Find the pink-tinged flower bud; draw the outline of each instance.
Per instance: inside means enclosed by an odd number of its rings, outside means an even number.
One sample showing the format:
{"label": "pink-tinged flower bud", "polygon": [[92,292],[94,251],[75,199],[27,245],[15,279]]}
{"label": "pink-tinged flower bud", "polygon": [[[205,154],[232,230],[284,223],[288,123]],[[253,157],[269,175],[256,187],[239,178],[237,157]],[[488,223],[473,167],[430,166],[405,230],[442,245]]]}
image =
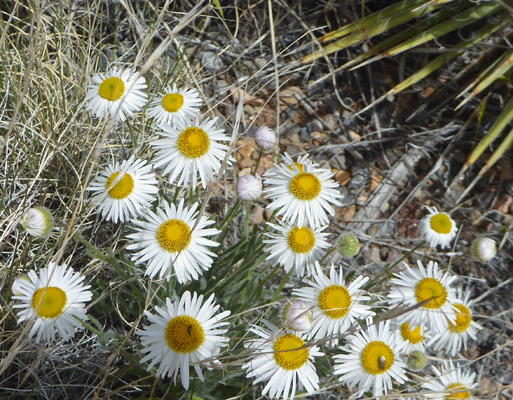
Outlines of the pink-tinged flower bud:
{"label": "pink-tinged flower bud", "polygon": [[478,261],[487,262],[491,260],[495,256],[497,252],[496,244],[494,240],[488,238],[482,237],[484,238],[479,238],[475,240],[472,244],[472,252],[474,256]]}
{"label": "pink-tinged flower bud", "polygon": [[245,175],[239,179],[237,190],[239,196],[242,200],[249,201],[255,200],[259,198],[262,192],[262,183],[261,178],[257,175]]}
{"label": "pink-tinged flower bud", "polygon": [[291,329],[295,331],[306,331],[310,329],[312,324],[313,318],[312,308],[305,302],[301,300],[293,300],[286,308],[284,314],[284,326]]}
{"label": "pink-tinged flower bud", "polygon": [[54,219],[52,215],[48,209],[44,207],[35,207],[27,210],[23,216],[21,220],[21,224],[26,231],[32,236],[38,238],[44,237],[49,234],[52,229],[54,225]]}
{"label": "pink-tinged flower bud", "polygon": [[264,150],[269,150],[273,148],[276,143],[277,138],[275,132],[271,129],[266,126],[261,126],[257,131],[255,135],[255,139],[257,144]]}
{"label": "pink-tinged flower bud", "polygon": [[20,290],[22,284],[21,283],[22,280],[28,282],[30,282],[30,280],[28,276],[26,275],[24,275],[18,278],[15,278],[12,284],[11,291],[11,295],[16,296],[20,296],[23,294]]}

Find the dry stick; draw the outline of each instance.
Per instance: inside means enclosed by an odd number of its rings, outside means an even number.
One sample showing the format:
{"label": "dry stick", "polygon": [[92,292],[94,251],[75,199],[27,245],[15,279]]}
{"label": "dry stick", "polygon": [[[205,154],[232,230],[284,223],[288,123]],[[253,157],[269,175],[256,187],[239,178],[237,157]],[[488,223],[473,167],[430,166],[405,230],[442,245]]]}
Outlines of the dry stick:
{"label": "dry stick", "polygon": [[276,126],[277,142],[279,142],[280,130],[279,132],[280,124],[280,90],[278,68],[278,64],[276,46],[276,39],[274,27],[274,22],[272,6],[272,0],[268,0],[269,17],[269,21],[271,36],[271,42],[274,64],[275,69],[274,73],[275,77],[276,97]]}

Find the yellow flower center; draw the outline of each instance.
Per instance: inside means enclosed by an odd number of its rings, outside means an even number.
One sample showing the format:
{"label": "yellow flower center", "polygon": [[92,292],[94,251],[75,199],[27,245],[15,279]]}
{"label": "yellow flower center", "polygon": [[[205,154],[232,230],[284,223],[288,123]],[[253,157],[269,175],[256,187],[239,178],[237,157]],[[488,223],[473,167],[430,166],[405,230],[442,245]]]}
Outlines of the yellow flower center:
{"label": "yellow flower center", "polygon": [[210,145],[210,139],[207,133],[203,129],[195,127],[189,127],[182,131],[179,137],[177,142],[177,146],[179,150],[185,157],[190,158],[197,158],[202,156],[208,152]]}
{"label": "yellow flower center", "polygon": [[289,246],[295,253],[307,253],[311,251],[315,244],[315,237],[313,232],[310,228],[306,227],[299,228],[295,226],[289,233],[287,238]]}
{"label": "yellow flower center", "polygon": [[100,85],[98,92],[101,97],[107,100],[111,101],[115,101],[119,100],[122,96],[125,90],[125,84],[120,78],[116,77],[110,77],[112,78],[105,79]]}
{"label": "yellow flower center", "polygon": [[434,215],[431,219],[430,223],[431,227],[436,233],[443,234],[448,234],[451,232],[452,228],[452,223],[450,218],[448,215],[441,213]]}
{"label": "yellow flower center", "polygon": [[184,103],[184,99],[182,95],[178,93],[171,93],[173,94],[168,94],[163,97],[162,101],[162,105],[165,110],[172,113],[176,112],[181,109]]}
{"label": "yellow flower center", "polygon": [[346,287],[339,285],[332,285],[322,290],[318,299],[319,306],[324,313],[326,315],[331,318],[336,319],[346,316],[350,309],[352,302],[352,298]]}
{"label": "yellow flower center", "polygon": [[297,198],[301,200],[312,200],[318,196],[322,188],[320,180],[312,173],[300,172],[292,178],[289,187],[292,194]]}
{"label": "yellow flower center", "polygon": [[361,363],[365,371],[372,375],[378,375],[385,372],[391,368],[395,360],[394,352],[388,345],[381,341],[372,341],[364,348],[361,354]]}
{"label": "yellow flower center", "polygon": [[[130,174],[125,173],[123,177],[108,191],[109,195],[113,198],[118,199],[123,199],[130,195],[134,188],[134,180]],[[109,188],[116,179],[120,172],[116,172],[109,177],[106,183],[106,188]]]}
{"label": "yellow flower center", "polygon": [[57,287],[48,287],[39,289],[34,293],[32,301],[32,307],[40,317],[47,318],[57,318],[63,313],[67,300],[67,296],[64,290]]}
{"label": "yellow flower center", "polygon": [[168,322],[164,333],[164,337],[170,349],[177,353],[190,353],[198,349],[205,341],[205,336],[203,327],[196,318],[186,315],[181,315],[175,317]]}
{"label": "yellow flower center", "polygon": [[294,171],[293,166],[296,166],[299,171],[301,172],[305,171],[303,169],[303,164],[297,162],[293,162],[295,163],[289,165],[288,168],[292,171]]}
{"label": "yellow flower center", "polygon": [[452,304],[456,309],[457,307],[455,325],[449,320],[449,330],[455,333],[462,333],[466,331],[470,327],[472,320],[472,314],[469,308],[462,304]]}
{"label": "yellow flower center", "polygon": [[424,338],[425,337],[421,335],[421,328],[422,327],[418,326],[413,330],[410,329],[409,323],[406,322],[401,325],[400,329],[402,338],[406,341],[407,341],[413,344],[417,344],[421,342]]}
{"label": "yellow flower center", "polygon": [[467,387],[458,382],[459,383],[454,383],[447,386],[446,391],[450,393],[443,398],[446,400],[453,400],[466,399],[471,398],[471,393],[469,392]]}
{"label": "yellow flower center", "polygon": [[443,286],[437,279],[431,278],[423,278],[417,285],[415,292],[418,303],[422,303],[428,300],[431,300],[422,306],[425,308],[428,309],[439,309],[445,304],[447,296],[447,291]]}
{"label": "yellow flower center", "polygon": [[307,348],[303,348],[304,342],[301,338],[293,334],[286,334],[278,338],[274,343],[274,358],[277,364],[284,369],[289,370],[295,370],[300,368],[307,362],[309,355],[309,351]]}
{"label": "yellow flower center", "polygon": [[157,239],[161,247],[167,251],[170,252],[176,253],[187,248],[191,240],[191,229],[187,224],[180,220],[176,219],[172,219],[163,223],[159,228],[157,232]]}

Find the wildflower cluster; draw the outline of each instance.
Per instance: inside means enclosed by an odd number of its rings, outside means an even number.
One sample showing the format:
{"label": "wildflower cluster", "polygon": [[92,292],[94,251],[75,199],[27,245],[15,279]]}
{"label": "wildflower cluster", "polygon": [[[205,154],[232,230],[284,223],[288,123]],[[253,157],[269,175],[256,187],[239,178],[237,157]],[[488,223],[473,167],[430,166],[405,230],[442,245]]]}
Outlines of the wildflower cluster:
{"label": "wildflower cluster", "polygon": [[[282,322],[266,320],[247,326],[237,367],[256,385],[263,384],[262,396],[288,399],[304,388],[310,395],[321,388],[316,363],[327,360],[338,381],[362,396],[370,391],[374,397],[384,396],[396,389],[407,395],[424,395],[429,398],[469,398],[475,385],[475,374],[466,371],[452,360],[431,368],[437,379],[422,375],[426,362],[426,353],[443,351],[447,357],[458,356],[481,327],[474,319],[470,291],[454,285],[459,278],[433,261],[408,265],[391,277],[386,295],[373,293],[372,277],[345,273],[341,265],[323,265],[327,252],[336,249],[346,258],[357,256],[361,244],[355,234],[346,232],[337,240],[331,240],[330,223],[338,208],[343,206],[341,193],[331,170],[322,167],[307,155],[294,158],[285,152],[278,162],[261,176],[255,173],[243,176],[232,186],[242,202],[263,201],[272,216],[261,230],[266,253],[265,261],[301,282],[285,305]],[[232,344],[228,335],[230,310],[222,310],[208,286],[204,294],[184,289],[187,284],[198,281],[214,268],[221,242],[222,226],[209,216],[197,193],[202,193],[224,176],[223,165],[231,165],[229,138],[214,119],[200,117],[201,101],[197,90],[171,85],[148,102],[146,80],[133,69],[113,69],[93,77],[85,98],[86,107],[97,118],[113,118],[123,124],[146,107],[156,137],[146,143],[152,155],[135,154],[124,160],[116,159],[100,171],[88,188],[90,203],[104,220],[127,225],[126,246],[136,271],[141,267],[147,281],[172,282],[180,296],[154,299],[153,311],[143,311],[148,323],[135,330],[140,346],[140,363],[157,376],[178,381],[188,390],[191,365],[200,380],[204,381],[204,368],[221,368],[222,354]],[[32,322],[28,335],[39,341],[70,340],[88,319],[86,307],[92,296],[91,285],[84,285],[85,277],[66,265],[49,262],[48,266],[17,279],[12,287],[19,322]],[[428,207],[429,214],[419,224],[420,231],[431,247],[449,248],[457,233],[456,222],[447,214]],[[46,237],[55,225],[49,209],[34,208],[27,211],[20,223],[34,237]],[[269,127],[261,127],[254,137],[262,153],[276,147],[276,135]],[[482,240],[472,248],[481,261],[487,261],[496,254],[495,243]],[[173,199],[166,195],[164,186],[177,188]],[[406,382],[419,380],[418,385],[423,390],[410,389]],[[393,318],[386,315],[385,308],[400,310]]]}

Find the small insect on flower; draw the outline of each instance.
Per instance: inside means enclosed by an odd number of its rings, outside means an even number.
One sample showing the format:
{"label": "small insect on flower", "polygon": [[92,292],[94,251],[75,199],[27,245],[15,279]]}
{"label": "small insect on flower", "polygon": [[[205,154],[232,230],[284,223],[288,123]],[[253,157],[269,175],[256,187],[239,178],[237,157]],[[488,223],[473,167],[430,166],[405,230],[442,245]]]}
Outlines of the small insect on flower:
{"label": "small insect on flower", "polygon": [[358,385],[358,397],[372,388],[374,398],[386,394],[392,387],[392,378],[402,384],[406,379],[405,371],[406,366],[401,359],[402,348],[400,344],[394,340],[390,330],[390,321],[380,322],[378,326],[370,325],[368,329],[347,338],[349,344],[343,348],[347,354],[334,355],[335,364],[334,373],[340,376],[339,380],[348,384],[349,388]]}
{"label": "small insect on flower", "polygon": [[97,204],[103,216],[107,221],[112,220],[114,223],[127,221],[144,213],[155,199],[155,194],[158,192],[157,181],[150,165],[146,165],[146,161],[137,159],[133,155],[127,160],[122,162],[121,164],[117,161],[113,164],[108,165],[97,180],[87,189],[95,193],[90,201]]}
{"label": "small insect on flower", "polygon": [[230,311],[218,312],[220,305],[215,305],[214,294],[203,302],[203,296],[193,292],[186,291],[182,296],[179,301],[173,302],[167,297],[166,302],[166,307],[154,307],[158,314],[145,313],[151,324],[144,327],[144,330],[135,333],[140,336],[144,348],[140,351],[147,354],[139,361],[143,363],[150,361],[148,372],[159,363],[156,374],[162,378],[173,377],[174,385],[179,372],[183,387],[187,390],[189,386],[189,367],[193,366],[200,380],[204,381],[200,365],[209,365],[216,361],[215,358],[220,352],[221,347],[227,346],[228,340],[226,336],[228,322],[222,321],[230,315]]}
{"label": "small insect on flower", "polygon": [[439,243],[442,249],[449,247],[451,242],[454,238],[456,236],[457,230],[456,224],[448,214],[438,211],[436,207],[426,207],[430,213],[419,222],[419,228],[421,234],[434,250]]}
{"label": "small insect on flower", "polygon": [[24,214],[21,219],[21,224],[26,231],[32,236],[36,238],[39,238],[47,236],[50,233],[54,226],[54,219],[51,213],[47,208],[43,207],[34,207],[28,209]]}
{"label": "small insect on flower", "polygon": [[323,355],[316,346],[307,346],[302,336],[298,334],[286,333],[267,321],[263,321],[268,329],[253,325],[249,330],[258,336],[258,338],[246,341],[243,346],[254,351],[252,359],[246,364],[242,368],[247,370],[247,377],[254,378],[254,385],[264,381],[268,381],[262,392],[263,397],[268,394],[270,398],[275,399],[282,397],[284,399],[294,399],[296,387],[304,387],[310,395],[319,388],[319,378],[316,372],[313,362],[314,357]]}
{"label": "small insect on flower", "polygon": [[28,279],[19,279],[17,287],[17,295],[13,296],[14,300],[20,301],[12,307],[22,309],[18,314],[18,323],[33,320],[33,325],[30,330],[29,337],[37,335],[36,342],[39,343],[42,339],[47,342],[56,338],[55,331],[66,341],[73,337],[76,330],[82,327],[80,320],[88,320],[85,307],[85,303],[91,300],[92,294],[89,285],[83,286],[84,277],[64,264],[60,266],[51,261],[46,268],[42,268],[37,275],[34,270],[28,272]]}
{"label": "small insect on flower", "polygon": [[92,83],[88,86],[88,90],[85,99],[87,103],[86,107],[97,117],[100,118],[107,116],[114,117],[120,121],[125,121],[128,117],[132,117],[147,103],[147,96],[144,91],[147,87],[145,79],[133,70],[129,69],[114,68],[107,72],[98,74],[92,76]]}
{"label": "small insect on flower", "polygon": [[174,126],[179,122],[187,124],[188,122],[198,118],[202,101],[199,96],[199,92],[195,89],[182,88],[178,89],[175,83],[170,87],[166,88],[163,94],[159,96],[151,102],[148,114],[150,118],[154,118],[157,125],[164,123]]}

